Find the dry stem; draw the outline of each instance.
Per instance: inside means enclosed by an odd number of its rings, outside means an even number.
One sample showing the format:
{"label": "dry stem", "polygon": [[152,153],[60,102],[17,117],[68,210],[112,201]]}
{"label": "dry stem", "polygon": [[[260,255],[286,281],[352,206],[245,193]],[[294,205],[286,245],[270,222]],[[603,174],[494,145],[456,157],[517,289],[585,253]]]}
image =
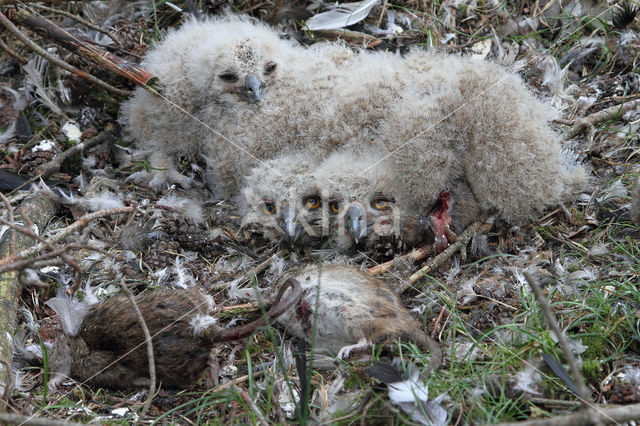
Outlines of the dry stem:
{"label": "dry stem", "polygon": [[30,39],[21,31],[0,11],[0,23],[2,24],[13,34],[28,47],[33,51],[50,62],[68,71],[74,75],[85,79],[119,96],[126,97],[131,95],[130,91],[119,89],[85,72],[80,70],[64,61],[52,55],[38,45]]}
{"label": "dry stem", "polygon": [[148,395],[143,406],[143,408],[134,425],[139,425],[144,419],[149,409],[155,393],[156,378],[154,354],[152,339],[150,333],[143,316],[130,290],[126,285],[124,279],[121,279],[120,285],[126,294],[133,307],[145,337],[147,351],[149,370],[150,381]]}
{"label": "dry stem", "polygon": [[549,326],[556,335],[569,365],[571,372],[576,383],[579,394],[578,396],[582,401],[585,410],[590,410],[590,403],[593,402],[589,391],[586,385],[579,369],[575,358],[567,340],[564,334],[560,328],[551,308],[540,287],[528,271],[523,271],[524,276],[534,293],[536,300],[541,307],[546,318]]}

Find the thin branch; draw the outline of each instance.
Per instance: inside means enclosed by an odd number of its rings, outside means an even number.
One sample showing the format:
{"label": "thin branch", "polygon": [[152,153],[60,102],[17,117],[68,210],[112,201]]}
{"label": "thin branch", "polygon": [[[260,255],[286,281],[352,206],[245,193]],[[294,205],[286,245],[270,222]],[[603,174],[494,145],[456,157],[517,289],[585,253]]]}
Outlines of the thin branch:
{"label": "thin branch", "polygon": [[7,424],[14,424],[38,426],[84,426],[80,423],[71,422],[63,420],[56,420],[49,418],[45,418],[33,416],[29,416],[17,414],[7,413],[0,413],[0,423]]}
{"label": "thin branch", "polygon": [[28,185],[33,183],[39,179],[48,177],[52,174],[60,170],[63,162],[72,156],[97,145],[105,141],[110,137],[113,137],[112,131],[112,127],[108,125],[108,128],[92,138],[86,140],[73,146],[66,150],[58,154],[50,161],[40,166],[36,170],[37,174],[10,192],[9,195],[11,195]]}
{"label": "thin branch", "polygon": [[566,136],[566,139],[570,139],[584,132],[587,133],[589,140],[592,140],[595,125],[601,122],[615,118],[620,115],[624,115],[629,111],[640,106],[640,100],[636,100],[630,102],[622,103],[602,110],[578,120],[569,131]]}
{"label": "thin branch", "polygon": [[581,400],[586,410],[590,409],[590,402],[593,402],[590,392],[587,387],[580,371],[576,360],[566,337],[560,328],[551,308],[540,287],[528,271],[523,271],[524,276],[534,293],[536,300],[541,307],[546,318],[549,326],[556,336],[564,353],[580,394],[578,396]]}
{"label": "thin branch", "polygon": [[536,420],[512,423],[501,423],[496,426],[567,426],[586,425],[609,424],[620,424],[640,418],[640,404],[632,404],[632,405],[604,407],[600,405],[590,410],[581,410],[575,413],[563,416],[548,417]]}
{"label": "thin branch", "polygon": [[[69,235],[87,226],[92,221],[104,217],[116,214],[125,214],[134,211],[137,207],[122,207],[103,210],[85,215],[80,218],[75,222],[67,227],[60,230],[53,236],[48,239],[48,243],[52,244],[60,241]],[[10,270],[14,269],[11,264],[21,259],[25,259],[33,255],[42,251],[45,247],[43,243],[39,243],[34,246],[13,255],[7,256],[0,260],[0,273],[4,272],[8,264]]]}
{"label": "thin branch", "polygon": [[78,77],[83,78],[119,96],[128,97],[133,93],[131,91],[119,89],[73,66],[49,53],[30,39],[21,31],[0,11],[0,23],[2,24],[13,34],[28,47],[36,53],[52,63],[68,71]]}
{"label": "thin branch", "polygon": [[33,15],[24,10],[10,10],[8,14],[9,19],[20,25],[28,28],[47,39],[52,41],[83,58],[95,63],[116,74],[145,88],[146,88],[156,95],[157,89],[158,78],[135,63],[126,60],[95,46],[87,44],[67,32],[47,19]]}
{"label": "thin branch", "polygon": [[155,363],[152,339],[150,333],[143,316],[130,290],[126,285],[124,279],[121,279],[120,285],[126,294],[132,305],[136,313],[139,322],[144,334],[146,343],[149,369],[150,381],[148,395],[143,406],[143,408],[134,425],[139,425],[144,419],[149,409],[155,394],[156,378]]}
{"label": "thin branch", "polygon": [[87,27],[97,31],[106,35],[110,38],[119,46],[121,46],[121,44],[117,38],[117,36],[111,32],[98,26],[87,20],[64,10],[60,9],[51,8],[47,6],[40,4],[34,4],[33,6],[46,11],[62,15],[67,17]]}
{"label": "thin branch", "polygon": [[263,413],[255,403],[251,397],[246,390],[240,389],[235,383],[231,383],[230,390],[234,392],[239,394],[240,396],[245,402],[256,417],[257,419],[257,423],[262,426],[268,426],[269,424],[265,418]]}
{"label": "thin branch", "polygon": [[476,232],[485,233],[492,229],[493,223],[489,221],[485,222],[485,218],[482,219],[475,222],[470,225],[459,235],[457,240],[441,253],[436,256],[423,267],[421,269],[410,276],[408,283],[404,283],[399,287],[398,292],[401,293],[405,291],[409,286],[417,281],[430,272],[439,267],[447,260],[457,252],[466,246],[475,234]]}
{"label": "thin branch", "polygon": [[396,262],[401,261],[413,261],[413,262],[421,260],[430,255],[433,254],[434,249],[432,244],[429,244],[417,249],[412,250],[412,252],[395,259],[390,260],[386,262],[372,267],[368,269],[368,273],[372,275],[380,275],[388,272],[394,268]]}
{"label": "thin branch", "polygon": [[23,57],[12,49],[0,38],[0,48],[1,48],[6,51],[9,55],[16,59],[21,65],[25,65],[28,61]]}

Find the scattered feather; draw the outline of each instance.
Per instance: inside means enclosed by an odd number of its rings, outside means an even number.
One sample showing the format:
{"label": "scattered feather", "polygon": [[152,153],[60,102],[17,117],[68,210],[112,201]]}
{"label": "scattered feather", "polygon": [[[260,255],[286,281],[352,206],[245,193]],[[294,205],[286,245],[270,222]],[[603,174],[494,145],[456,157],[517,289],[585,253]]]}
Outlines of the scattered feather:
{"label": "scattered feather", "polygon": [[84,318],[87,314],[90,306],[86,302],[80,301],[73,297],[68,296],[64,292],[57,296],[46,301],[45,304],[55,311],[59,315],[63,330],[68,336],[76,336]]}
{"label": "scattered feather", "polygon": [[575,384],[569,374],[566,370],[553,356],[549,354],[543,353],[542,357],[546,363],[551,369],[565,384],[576,396],[580,394],[579,393]]}
{"label": "scattered feather", "polygon": [[526,363],[525,367],[520,371],[516,375],[516,382],[514,388],[515,390],[519,390],[536,396],[542,396],[542,393],[537,389],[542,382],[542,376],[539,369],[535,366],[530,363]]}
{"label": "scattered feather", "polygon": [[45,106],[57,115],[64,115],[64,113],[54,100],[55,98],[55,93],[54,89],[46,85],[46,74],[48,63],[43,57],[35,55],[28,63],[23,66],[23,70],[25,71],[25,81],[30,88],[35,91],[35,96],[39,103]]}
{"label": "scattered feather", "polygon": [[186,269],[183,265],[183,261],[180,256],[176,256],[173,267],[173,271],[175,275],[175,280],[172,284],[176,287],[182,288],[184,289],[196,286],[197,284],[195,279]]}
{"label": "scattered feather", "polygon": [[32,152],[39,152],[37,151],[49,152],[53,151],[56,147],[56,145],[55,141],[44,139],[31,149]]}
{"label": "scattered feather", "polygon": [[369,14],[371,10],[378,2],[378,0],[364,0],[359,2],[336,4],[331,10],[315,15],[305,22],[307,26],[311,31],[337,29],[349,26],[359,22],[366,18]]}
{"label": "scattered feather", "polygon": [[167,194],[158,201],[158,205],[161,205],[173,208],[179,212],[187,219],[196,224],[202,223],[205,219],[201,203],[195,199],[184,197],[180,197],[173,194]]}
{"label": "scattered feather", "polygon": [[194,336],[198,336],[204,332],[208,327],[217,323],[217,321],[215,317],[208,315],[198,314],[191,319],[190,323]]}
{"label": "scattered feather", "polygon": [[595,197],[598,203],[613,202],[617,202],[628,195],[628,191],[620,179],[616,179],[616,180],[601,190],[599,196]]}
{"label": "scattered feather", "polygon": [[393,404],[399,405],[404,412],[411,416],[412,420],[423,425],[447,425],[448,412],[439,405],[446,394],[441,395],[433,401],[428,401],[428,387],[418,380],[418,371],[413,365],[409,365],[406,375],[401,376],[397,370],[399,366],[399,359],[395,359],[393,364],[379,362],[369,369],[369,374],[373,377],[377,378],[387,385],[389,394],[389,398]]}
{"label": "scattered feather", "polygon": [[6,132],[0,133],[0,144],[4,144],[11,139],[16,135],[16,121],[14,120],[5,131]]}
{"label": "scattered feather", "polygon": [[76,123],[72,121],[67,121],[63,126],[61,130],[64,133],[68,140],[73,141],[80,141],[82,133]]}

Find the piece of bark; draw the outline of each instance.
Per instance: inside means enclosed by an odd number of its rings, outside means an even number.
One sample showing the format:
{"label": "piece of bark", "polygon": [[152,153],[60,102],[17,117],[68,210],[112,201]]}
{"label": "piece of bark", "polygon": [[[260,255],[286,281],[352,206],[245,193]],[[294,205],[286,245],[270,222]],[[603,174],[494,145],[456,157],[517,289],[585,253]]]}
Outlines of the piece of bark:
{"label": "piece of bark", "polygon": [[114,73],[123,77],[132,82],[150,90],[153,93],[157,93],[158,77],[150,73],[135,63],[126,60],[96,47],[84,43],[76,37],[70,34],[46,19],[36,16],[24,10],[21,9],[17,10],[11,10],[6,14],[10,20],[20,25],[28,28],[47,39],[52,41],[72,52],[88,60],[97,64]]}
{"label": "piece of bark", "polygon": [[[19,271],[10,271],[0,275],[0,398],[6,402],[11,394],[13,374],[11,369],[12,361],[13,336],[16,330],[18,302],[21,288],[18,279]],[[15,211],[14,222],[21,223],[23,217],[28,217],[37,229],[36,233],[41,234],[49,220],[55,215],[58,209],[58,203],[44,191],[40,191],[23,201]],[[31,247],[35,242],[32,238],[20,233],[15,233],[15,244],[12,250],[17,251]],[[7,231],[0,241],[0,259],[10,255],[10,250],[11,231]]]}

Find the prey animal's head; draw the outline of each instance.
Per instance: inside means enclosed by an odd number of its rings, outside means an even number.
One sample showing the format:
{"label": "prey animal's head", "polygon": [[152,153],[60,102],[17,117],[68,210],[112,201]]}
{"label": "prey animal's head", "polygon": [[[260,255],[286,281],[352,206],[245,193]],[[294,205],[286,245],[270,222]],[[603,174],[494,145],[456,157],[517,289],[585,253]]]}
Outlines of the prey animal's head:
{"label": "prey animal's head", "polygon": [[316,175],[318,184],[322,189],[323,199],[327,206],[330,229],[334,236],[335,247],[338,251],[345,252],[355,248],[368,249],[381,237],[396,235],[399,230],[399,211],[396,205],[396,195],[391,188],[395,174],[391,163],[382,159],[384,155],[376,153],[362,153],[346,151],[340,151],[329,156],[318,168]]}
{"label": "prey animal's head", "polygon": [[245,178],[239,202],[241,209],[243,225],[257,226],[264,236],[275,242],[284,242],[291,246],[306,247],[321,241],[323,225],[326,221],[326,211],[323,207],[321,196],[312,173],[315,163],[312,157],[304,153],[280,156],[262,163],[251,170]]}

